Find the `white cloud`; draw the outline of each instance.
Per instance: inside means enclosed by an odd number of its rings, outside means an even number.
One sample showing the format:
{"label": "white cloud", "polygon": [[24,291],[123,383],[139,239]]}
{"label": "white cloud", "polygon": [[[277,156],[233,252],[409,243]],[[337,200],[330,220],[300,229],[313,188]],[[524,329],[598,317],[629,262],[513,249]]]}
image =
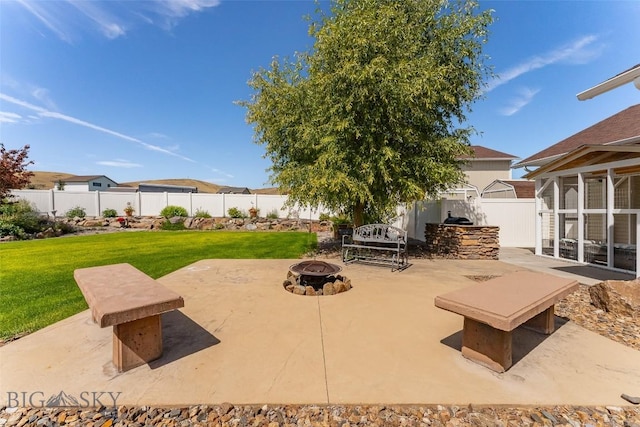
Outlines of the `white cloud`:
{"label": "white cloud", "polygon": [[541,90],[537,89],[524,88],[518,91],[518,97],[513,98],[509,101],[509,105],[501,109],[500,111],[501,115],[510,116],[516,113],[531,102],[535,96],[535,95]]}
{"label": "white cloud", "polygon": [[0,123],[16,123],[23,117],[18,114],[10,112],[6,112],[0,111]]}
{"label": "white cloud", "polygon": [[144,167],[140,164],[131,162],[126,160],[120,159],[115,159],[117,160],[109,161],[100,161],[96,162],[96,164],[105,166],[123,168],[133,168]]}
{"label": "white cloud", "polygon": [[164,0],[144,1],[98,2],[87,0],[67,0],[53,1],[31,0],[18,0],[18,2],[49,30],[62,40],[71,43],[80,38],[83,32],[96,32],[109,39],[114,39],[126,35],[129,29],[139,24],[156,25],[168,30],[175,26],[181,19],[193,13],[198,13],[220,4],[220,0]]}
{"label": "white cloud", "polygon": [[83,120],[60,113],[51,111],[22,100],[17,99],[6,94],[0,93],[0,99],[13,104],[18,105],[24,108],[37,112],[40,117],[50,118],[64,121],[91,129],[114,136],[118,138],[139,144],[149,150],[158,152],[179,158],[191,162],[195,163],[195,161],[187,157],[158,146],[147,143],[139,139]]}
{"label": "white cloud", "polygon": [[556,63],[563,62],[574,64],[581,64],[586,63],[598,57],[603,47],[594,45],[598,38],[596,35],[587,35],[543,54],[534,56],[523,62],[514,66],[503,72],[499,73],[498,77],[489,82],[485,92],[489,92],[497,87],[507,83],[516,78],[524,74]]}
{"label": "white cloud", "polygon": [[228,178],[234,178],[234,175],[228,173],[222,170],[215,168],[211,168],[211,171]]}
{"label": "white cloud", "polygon": [[31,95],[43,104],[50,110],[56,110],[57,106],[50,97],[48,89],[37,87],[31,89]]}

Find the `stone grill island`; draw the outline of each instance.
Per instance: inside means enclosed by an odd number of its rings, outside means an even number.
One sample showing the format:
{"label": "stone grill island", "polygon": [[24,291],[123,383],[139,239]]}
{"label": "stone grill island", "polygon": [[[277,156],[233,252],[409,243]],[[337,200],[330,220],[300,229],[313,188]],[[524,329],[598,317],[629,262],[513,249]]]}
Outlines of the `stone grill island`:
{"label": "stone grill island", "polygon": [[297,295],[319,296],[324,295],[332,295],[348,291],[352,288],[350,279],[337,274],[343,269],[340,266],[322,261],[316,260],[311,260],[298,263],[291,266],[287,275],[287,279],[283,282],[283,286],[287,291]]}
{"label": "stone grill island", "polygon": [[483,226],[451,224],[427,223],[425,229],[425,234],[426,250],[430,256],[457,259],[478,259],[499,260],[499,226]]}

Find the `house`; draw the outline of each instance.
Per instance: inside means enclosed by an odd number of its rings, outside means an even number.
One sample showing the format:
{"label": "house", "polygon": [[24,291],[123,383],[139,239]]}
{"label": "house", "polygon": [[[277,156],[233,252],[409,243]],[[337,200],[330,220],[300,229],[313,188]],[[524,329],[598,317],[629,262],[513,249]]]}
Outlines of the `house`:
{"label": "house", "polygon": [[138,192],[155,193],[161,193],[165,192],[172,193],[197,193],[199,188],[192,186],[174,185],[164,184],[140,183],[138,186]]}
{"label": "house", "polygon": [[498,198],[520,199],[527,198],[535,198],[535,182],[521,179],[517,180],[507,180],[497,179],[482,190],[481,195],[482,198],[489,198],[493,199]]}
{"label": "house", "polygon": [[478,145],[475,145],[470,147],[473,151],[473,155],[460,158],[465,161],[461,168],[464,172],[466,177],[466,182],[453,189],[450,190],[443,196],[449,199],[481,197],[479,192],[497,179],[508,180],[512,180],[511,167],[512,161],[518,159],[518,157],[505,153]]}
{"label": "house", "polygon": [[221,187],[217,192],[217,194],[251,194],[251,191],[246,187],[232,187],[226,186],[228,187]]}
{"label": "house", "polygon": [[536,254],[568,259],[583,263],[590,263],[613,269],[640,272],[636,255],[636,245],[640,238],[640,103],[617,113],[517,163],[514,167],[536,168],[524,176],[529,179],[535,179],[537,204],[536,213]]}
{"label": "house", "polygon": [[[73,176],[63,180],[63,185],[62,190],[69,191],[105,191],[110,188],[118,185],[116,182],[103,175],[90,175],[88,176]],[[57,183],[54,190],[61,190]]]}

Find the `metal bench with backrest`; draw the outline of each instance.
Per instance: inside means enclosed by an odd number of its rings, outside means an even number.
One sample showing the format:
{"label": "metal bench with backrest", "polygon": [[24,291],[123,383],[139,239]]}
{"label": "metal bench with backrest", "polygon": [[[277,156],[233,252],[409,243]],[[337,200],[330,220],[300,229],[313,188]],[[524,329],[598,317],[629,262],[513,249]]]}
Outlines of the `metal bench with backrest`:
{"label": "metal bench with backrest", "polygon": [[351,235],[344,235],[342,238],[342,254],[343,262],[347,263],[359,261],[386,265],[390,265],[394,271],[408,267],[407,256],[407,232],[401,229],[387,224],[367,224],[354,229]]}

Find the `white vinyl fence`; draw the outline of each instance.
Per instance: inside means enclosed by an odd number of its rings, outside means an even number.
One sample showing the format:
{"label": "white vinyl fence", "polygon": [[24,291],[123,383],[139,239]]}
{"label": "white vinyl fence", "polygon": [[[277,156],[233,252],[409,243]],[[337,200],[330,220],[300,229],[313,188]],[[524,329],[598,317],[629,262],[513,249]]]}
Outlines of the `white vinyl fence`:
{"label": "white vinyl fence", "polygon": [[447,217],[449,210],[454,217],[466,217],[476,225],[487,225],[498,226],[500,229],[499,233],[500,245],[506,247],[535,247],[535,199],[486,199],[476,198],[470,201],[441,199],[437,201],[428,201],[417,203],[412,208],[405,212],[403,224],[410,237],[424,241],[424,232],[426,223],[442,223]]}
{"label": "white vinyl fence", "polygon": [[[169,193],[151,193],[81,192],[45,190],[13,190],[12,194],[33,204],[38,211],[45,213],[56,211],[55,215],[62,216],[69,210],[78,206],[84,208],[87,216],[99,216],[106,209],[115,209],[119,215],[123,215],[128,202],[134,207],[136,215],[149,216],[157,216],[164,207],[170,205],[183,206],[191,217],[198,211],[206,211],[214,217],[228,216],[228,209],[234,207],[246,212],[252,207],[259,209],[262,217],[270,213],[277,213],[279,218],[296,218],[318,220],[322,209],[312,210],[302,207],[284,208],[288,196],[251,194]],[[425,223],[441,223],[446,219],[448,211],[455,217],[468,217],[475,225],[491,225],[500,227],[500,245],[506,247],[535,247],[535,199],[486,199],[476,198],[469,201],[445,199],[415,203],[411,209],[398,208],[398,216],[394,219],[393,224],[408,231],[409,237],[424,240]]]}
{"label": "white vinyl fence", "polygon": [[54,215],[63,216],[69,210],[76,207],[84,208],[87,216],[100,216],[105,209],[115,209],[119,215],[124,215],[124,208],[129,204],[135,208],[135,215],[148,216],[158,216],[162,209],[170,205],[184,207],[190,216],[194,216],[197,211],[206,211],[214,217],[223,217],[228,216],[228,209],[233,207],[248,213],[249,209],[253,207],[260,210],[260,216],[264,217],[270,213],[275,213],[280,218],[318,219],[322,211],[301,207],[288,208],[284,206],[288,196],[252,194],[171,193],[150,193],[140,192],[132,193],[64,191],[44,190],[12,190],[12,194],[18,198],[29,201],[39,212],[50,213],[55,211]]}

